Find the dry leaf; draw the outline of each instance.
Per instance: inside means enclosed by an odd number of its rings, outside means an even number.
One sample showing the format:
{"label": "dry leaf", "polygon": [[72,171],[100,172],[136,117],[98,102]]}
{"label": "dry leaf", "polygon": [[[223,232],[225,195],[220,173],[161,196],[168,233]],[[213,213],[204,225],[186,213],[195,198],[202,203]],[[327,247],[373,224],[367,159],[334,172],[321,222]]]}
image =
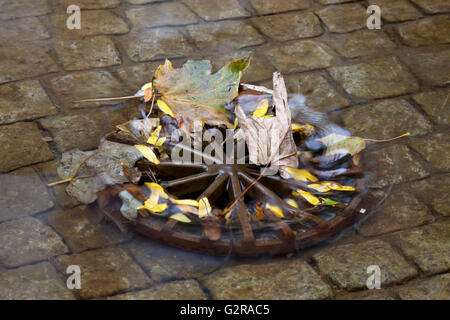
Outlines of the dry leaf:
{"label": "dry leaf", "polygon": [[134,147],[141,152],[141,153],[146,159],[155,164],[159,164],[160,163],[156,155],[151,148],[151,147],[143,145],[135,145]]}
{"label": "dry leaf", "polygon": [[295,196],[302,196],[306,201],[315,206],[319,205],[321,203],[320,199],[314,196],[310,193],[300,189],[298,189],[292,193]]}
{"label": "dry leaf", "polygon": [[264,117],[267,113],[269,106],[269,101],[266,99],[264,99],[259,102],[257,107],[253,113],[253,116],[256,117]]}
{"label": "dry leaf", "polygon": [[212,216],[212,209],[209,202],[208,198],[204,197],[205,198],[200,199],[198,203],[199,203],[198,208],[198,214],[199,218],[205,218],[211,216]]}
{"label": "dry leaf", "polygon": [[308,170],[304,169],[290,168],[286,168],[285,170],[289,175],[289,177],[291,177],[297,180],[307,182],[315,182],[319,181],[319,179],[310,173]]}
{"label": "dry leaf", "polygon": [[325,155],[333,155],[344,154],[342,155],[348,154],[353,155],[357,154],[361,151],[366,148],[366,143],[364,139],[359,137],[349,136],[345,136],[333,133],[329,135],[321,138],[317,140],[323,143],[327,147]]}
{"label": "dry leaf", "polygon": [[187,216],[182,213],[177,213],[172,215],[168,218],[172,219],[185,223],[190,223],[191,221]]}
{"label": "dry leaf", "polygon": [[271,205],[270,203],[266,203],[265,206],[265,208],[271,211],[275,214],[280,217],[284,217],[283,211],[282,211],[280,207],[275,205]]}
{"label": "dry leaf", "polygon": [[170,107],[167,104],[167,103],[161,100],[157,100],[157,103],[158,107],[163,113],[168,115],[172,117],[173,118],[175,118],[174,114]]}

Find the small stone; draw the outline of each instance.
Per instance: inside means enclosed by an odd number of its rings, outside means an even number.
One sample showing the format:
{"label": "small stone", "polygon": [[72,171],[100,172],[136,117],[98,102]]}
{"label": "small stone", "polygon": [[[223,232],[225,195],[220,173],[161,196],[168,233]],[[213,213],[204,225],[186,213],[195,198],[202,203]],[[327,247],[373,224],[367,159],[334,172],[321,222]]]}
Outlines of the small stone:
{"label": "small stone", "polygon": [[63,242],[59,235],[36,219],[30,217],[17,220],[8,221],[0,224],[0,241],[2,245],[0,249],[0,260],[6,267],[14,267],[45,259],[68,252],[68,249]]}
{"label": "small stone", "polygon": [[402,135],[407,132],[413,135],[422,135],[430,132],[432,128],[431,123],[407,101],[403,99],[390,99],[376,102],[372,104],[361,107],[359,106],[344,110],[341,114],[345,127],[350,129],[353,135],[367,138],[382,139],[387,139]]}
{"label": "small stone", "polygon": [[96,35],[119,34],[124,34],[128,32],[129,28],[125,21],[114,13],[107,10],[88,10],[82,12],[82,25],[80,29],[68,29],[66,25],[68,16],[67,14],[56,14],[51,16],[52,30],[57,37],[60,37],[66,40],[88,36]]}
{"label": "small stone", "polygon": [[257,12],[258,15],[262,15],[283,12],[288,11],[301,10],[306,9],[310,7],[310,1],[306,0],[290,0],[278,1],[256,0],[250,0],[250,2],[253,7]]}
{"label": "small stone", "polygon": [[312,13],[291,13],[259,17],[251,19],[251,21],[262,33],[271,38],[278,41],[284,41],[317,36],[323,34],[319,19]]}
{"label": "small stone", "polygon": [[30,168],[24,168],[5,174],[0,174],[0,193],[3,197],[0,197],[0,221],[18,218],[32,215],[52,208],[54,205],[52,198],[48,192],[46,187],[42,182],[37,174]]}
{"label": "small stone", "polygon": [[428,171],[418,162],[413,158],[412,154],[406,146],[402,145],[393,145],[382,149],[373,151],[372,151],[364,157],[368,159],[368,165],[370,167],[368,174],[373,174],[374,176],[369,182],[369,187],[376,188],[380,188],[399,183],[415,180],[426,177],[429,175]]}
{"label": "small stone", "polygon": [[266,40],[259,34],[255,28],[243,21],[222,21],[218,22],[205,24],[201,24],[187,27],[187,30],[198,48],[202,50],[207,50],[225,53],[233,50],[240,49],[244,47],[253,46],[261,44]]}
{"label": "small stone", "polygon": [[26,81],[2,85],[0,87],[0,124],[6,124],[24,120],[31,120],[42,117],[56,114],[57,110],[48,97],[38,80],[26,80]]}
{"label": "small stone", "polygon": [[78,100],[94,98],[112,97],[130,94],[128,87],[122,83],[109,72],[101,70],[102,71],[87,71],[74,73],[70,73],[60,76],[55,76],[50,78],[49,81],[50,86],[65,106],[72,108],[79,108],[94,107],[112,104],[117,104],[117,101],[88,102],[74,103],[73,101]]}
{"label": "small stone", "polygon": [[135,109],[130,109],[121,108],[114,110],[97,111],[93,112],[70,115],[65,115],[57,116],[40,120],[41,125],[51,133],[59,151],[64,152],[76,148],[83,150],[92,149],[98,147],[100,141],[103,136],[114,129],[116,125],[120,124],[139,116],[137,108],[133,107]]}
{"label": "small stone", "polygon": [[450,274],[448,273],[446,274],[440,275],[420,281],[416,282],[400,287],[397,291],[399,297],[403,300],[448,300],[450,296]]}
{"label": "small stone", "polygon": [[79,40],[68,40],[56,41],[54,47],[57,54],[64,67],[65,70],[80,70],[101,67],[106,67],[120,64],[121,60],[118,52],[113,42],[107,36],[100,36]]}
{"label": "small stone", "polygon": [[[395,192],[389,195],[384,201],[380,208],[361,224],[357,228],[358,231],[365,236],[372,236],[391,232],[412,227],[415,227],[435,221],[428,208],[407,192],[401,191],[403,192]],[[377,199],[382,200],[386,195],[386,193],[381,191],[373,191],[376,195]]]}
{"label": "small stone", "polygon": [[418,76],[422,80],[434,86],[444,86],[450,83],[450,74],[448,71],[448,61],[450,61],[450,50],[435,50],[432,52],[409,52],[402,56],[402,61],[408,65],[414,74]]}
{"label": "small stone", "polygon": [[368,55],[373,55],[382,50],[384,51],[396,48],[396,46],[382,30],[361,30],[353,33],[338,35],[334,35],[329,41],[331,46],[337,50],[343,57],[352,58]]}
{"label": "small stone", "polygon": [[348,93],[357,97],[368,99],[380,98],[408,93],[417,90],[419,87],[418,83],[410,73],[401,65],[395,56],[390,58],[382,58],[374,59],[368,62],[357,63],[353,65],[333,67],[329,69],[330,74],[335,80],[341,84]]}
{"label": "small stone", "polygon": [[264,51],[264,53],[272,62],[279,71],[287,73],[307,71],[312,69],[325,68],[331,66],[335,56],[331,48],[321,42],[310,40],[304,40],[287,44],[281,47],[270,48]]}
{"label": "small stone", "polygon": [[207,298],[200,287],[196,280],[187,280],[185,281],[175,281],[163,284],[153,287],[150,289],[122,294],[107,298],[109,300],[207,300]]}
{"label": "small stone", "polygon": [[50,13],[51,9],[48,4],[48,0],[36,0],[32,1],[26,0],[16,0],[12,1],[6,0],[0,0],[0,20],[6,20],[24,17],[31,16],[35,16],[44,15]]}
{"label": "small stone", "polygon": [[0,157],[1,161],[0,166],[0,172],[6,172],[18,168],[36,163],[52,160],[54,157],[49,147],[42,139],[41,133],[35,123],[28,122],[24,123],[22,122],[9,125],[0,126],[0,140],[2,143],[2,148],[0,148]]}
{"label": "small stone", "polygon": [[156,31],[154,30],[148,30],[130,34],[121,40],[122,45],[130,59],[137,62],[169,58],[185,57],[186,56],[193,53],[193,48],[182,34],[179,29],[169,28],[161,28]]}
{"label": "small stone", "polygon": [[441,133],[443,134],[436,134],[432,136],[411,142],[412,148],[422,155],[425,159],[438,169],[444,171],[450,171],[450,162],[448,161],[450,158],[450,134]]}
{"label": "small stone", "polygon": [[372,265],[376,265],[380,268],[381,274],[381,287],[396,283],[400,283],[414,277],[419,273],[411,266],[407,263],[405,259],[396,252],[388,243],[378,240],[371,240],[357,244],[349,244],[331,248],[313,255],[313,259],[317,264],[321,272],[328,277],[337,285],[345,290],[352,291],[366,288],[366,284],[368,276],[367,268]]}
{"label": "small stone", "polygon": [[325,283],[321,279],[307,263],[298,259],[286,259],[278,261],[257,265],[245,264],[233,267],[221,269],[200,279],[200,282],[211,292],[213,299],[224,300],[235,300],[239,299],[254,300],[304,300],[328,299],[332,297],[333,293],[330,287]]}
{"label": "small stone", "polygon": [[176,279],[186,279],[197,278],[214,270],[222,265],[224,261],[224,257],[214,257],[186,251],[166,246],[150,240],[141,238],[132,242],[128,247],[130,251],[140,265],[144,267],[155,281],[164,281]]}
{"label": "small stone", "polygon": [[78,292],[83,299],[87,299],[112,295],[125,291],[134,290],[148,287],[152,282],[145,274],[139,266],[128,256],[124,250],[117,248],[105,248],[107,249],[90,250],[83,253],[68,255],[64,255],[54,258],[56,268],[61,272],[65,272],[69,265],[79,265],[81,272],[81,288]]}
{"label": "small stone", "polygon": [[446,0],[412,0],[414,3],[421,7],[421,9],[430,14],[445,12],[450,12],[450,5],[448,1]]}
{"label": "small stone", "polygon": [[[48,162],[42,163],[35,166],[36,170],[43,176],[47,184],[55,182],[61,180],[57,172],[57,168],[59,165],[59,161],[52,161]],[[77,200],[73,198],[66,193],[66,184],[59,184],[61,185],[54,185],[51,189],[55,195],[56,201],[59,205],[65,208],[69,208],[74,207],[80,204]]]}
{"label": "small stone", "polygon": [[341,296],[337,296],[335,300],[395,300],[391,294],[386,290],[378,289],[371,289],[373,290],[368,290],[360,292],[348,293]]}
{"label": "small stone", "polygon": [[426,275],[445,272],[450,269],[450,221],[446,221],[436,223],[412,230],[403,231],[395,234],[395,238],[398,245],[405,254],[416,263]]}
{"label": "small stone", "polygon": [[199,21],[195,14],[190,11],[184,4],[176,2],[171,2],[167,3],[164,3],[140,7],[133,7],[127,10],[126,11],[126,16],[132,23],[134,29],[139,29],[151,27],[184,25],[196,23]]}
{"label": "small stone", "polygon": [[65,9],[69,7],[70,5],[75,4],[79,6],[81,10],[104,9],[114,8],[118,6],[120,4],[120,0],[104,0],[100,1],[96,0],[77,0],[76,3],[72,0],[58,0],[59,3],[61,7]]}
{"label": "small stone", "polygon": [[441,90],[437,90],[419,93],[413,96],[414,101],[418,103],[423,108],[425,112],[433,118],[437,123],[441,124],[450,125],[450,113],[448,112],[450,103],[449,97],[450,95],[450,89],[443,89]]}
{"label": "small stone", "polygon": [[338,93],[328,82],[325,77],[316,73],[306,73],[308,74],[294,75],[289,75],[285,77],[285,80],[288,93],[297,94],[306,93],[306,106],[320,112],[327,112],[333,109],[349,105],[348,100]]}
{"label": "small stone", "polygon": [[58,71],[58,67],[53,60],[41,47],[34,45],[14,44],[16,45],[4,46],[0,46],[0,83],[18,80],[25,78],[32,77],[52,72]]}
{"label": "small stone", "polygon": [[35,17],[29,17],[21,19],[0,22],[0,28],[2,31],[0,34],[0,43],[2,43],[2,46],[7,42],[27,41],[48,39],[50,36],[43,24]]}
{"label": "small stone", "polygon": [[0,272],[0,300],[71,300],[76,299],[72,292],[66,287],[63,279],[58,274],[53,266],[47,262],[42,262],[42,263],[26,266],[19,268]]}
{"label": "small stone", "polygon": [[406,0],[398,0],[394,1],[390,0],[369,0],[369,5],[377,5],[381,8],[381,12],[382,18],[388,22],[397,22],[417,19],[422,17],[422,14],[410,3]]}
{"label": "small stone", "polygon": [[450,19],[447,17],[436,16],[438,17],[430,17],[414,21],[404,23],[396,26],[396,30],[404,44],[413,47],[425,46],[435,44],[444,44],[450,42]]}
{"label": "small stone", "polygon": [[200,0],[182,0],[186,4],[203,19],[209,21],[219,20],[233,18],[238,18],[249,17],[250,13],[247,11],[240,5],[238,0],[210,0],[206,1]]}
{"label": "small stone", "polygon": [[336,32],[341,33],[353,31],[365,28],[368,15],[367,14],[365,9],[362,5],[354,3],[356,4],[346,4],[338,6],[332,6],[326,7],[317,11],[316,12],[328,28],[330,32]]}
{"label": "small stone", "polygon": [[86,206],[79,207],[67,210],[56,210],[47,215],[47,221],[58,233],[64,237],[66,243],[73,252],[80,252],[90,249],[104,247],[125,241],[127,238],[126,234],[120,232],[114,224],[101,224],[96,213],[91,210]]}
{"label": "small stone", "polygon": [[415,193],[417,197],[420,197],[422,201],[431,205],[431,207],[439,213],[445,216],[450,216],[450,174],[445,174],[441,175],[436,175],[424,180],[419,181],[412,184],[411,187]]}

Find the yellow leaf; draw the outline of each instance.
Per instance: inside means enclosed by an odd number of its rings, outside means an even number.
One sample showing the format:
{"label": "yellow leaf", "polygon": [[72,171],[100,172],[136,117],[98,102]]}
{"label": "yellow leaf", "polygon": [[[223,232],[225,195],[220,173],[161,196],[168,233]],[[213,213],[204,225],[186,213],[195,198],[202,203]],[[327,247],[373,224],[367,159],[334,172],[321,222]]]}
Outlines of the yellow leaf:
{"label": "yellow leaf", "polygon": [[142,92],[143,91],[145,91],[147,89],[153,89],[153,87],[152,82],[150,82],[145,84],[141,87]]}
{"label": "yellow leaf", "polygon": [[146,209],[153,213],[159,213],[167,209],[168,207],[169,206],[165,203],[159,204],[154,204],[149,198],[144,204],[144,206],[137,207],[136,209],[138,210],[142,209]]}
{"label": "yellow leaf", "polygon": [[307,124],[302,125],[294,123],[292,123],[291,126],[292,132],[294,133],[298,132],[299,133],[306,136],[310,136],[315,130],[314,126]]}
{"label": "yellow leaf", "polygon": [[169,198],[165,191],[163,187],[156,183],[150,182],[145,183],[145,184],[152,194],[157,194],[162,197],[162,198],[167,199]]}
{"label": "yellow leaf", "polygon": [[179,204],[175,206],[183,212],[186,212],[198,215],[198,209],[192,206]]}
{"label": "yellow leaf", "polygon": [[287,203],[293,207],[298,208],[300,207],[298,206],[297,202],[293,199],[290,198],[286,200]]}
{"label": "yellow leaf", "polygon": [[296,193],[300,195],[311,204],[315,206],[320,204],[321,203],[320,199],[314,196],[310,193],[302,190],[301,189],[297,189]]}
{"label": "yellow leaf", "polygon": [[326,186],[333,190],[342,191],[355,191],[355,188],[351,186],[343,186],[336,182],[330,181],[323,181],[325,182],[321,182],[321,186],[322,185]]}
{"label": "yellow leaf", "polygon": [[308,170],[304,169],[290,168],[286,168],[285,171],[289,173],[291,176],[294,179],[306,182],[316,182],[319,180],[315,176],[311,174]]}
{"label": "yellow leaf", "polygon": [[265,208],[271,211],[275,214],[281,217],[284,217],[284,215],[280,207],[266,203],[265,206]]}
{"label": "yellow leaf", "polygon": [[152,133],[148,140],[147,141],[148,144],[160,147],[165,141],[166,139],[166,137],[159,138],[160,130],[161,132],[162,127],[160,124]]}
{"label": "yellow leaf", "polygon": [[147,146],[143,145],[135,145],[135,148],[139,150],[146,159],[155,164],[159,164],[160,163],[157,157],[151,148]]}
{"label": "yellow leaf", "polygon": [[190,223],[191,221],[187,216],[181,213],[177,213],[172,215],[171,214],[170,219],[172,219],[185,223]]}
{"label": "yellow leaf", "polygon": [[167,114],[173,118],[175,118],[175,117],[171,109],[165,102],[161,100],[157,100],[157,104],[160,110],[165,114]]}
{"label": "yellow leaf", "polygon": [[185,205],[190,206],[197,207],[199,206],[199,202],[195,200],[189,199],[175,199],[171,198],[171,200],[174,204]]}
{"label": "yellow leaf", "polygon": [[234,122],[233,129],[234,130],[237,128],[238,124],[238,118],[236,117]]}
{"label": "yellow leaf", "polygon": [[199,200],[198,211],[199,218],[204,218],[212,215],[212,209],[210,205],[209,200],[205,197],[204,197]]}
{"label": "yellow leaf", "polygon": [[258,117],[260,118],[265,116],[268,110],[269,106],[269,101],[266,99],[264,99],[259,102],[257,107],[253,113],[253,116]]}
{"label": "yellow leaf", "polygon": [[308,187],[320,192],[327,192],[331,190],[327,185],[319,184],[321,183],[317,183],[315,184],[309,184]]}

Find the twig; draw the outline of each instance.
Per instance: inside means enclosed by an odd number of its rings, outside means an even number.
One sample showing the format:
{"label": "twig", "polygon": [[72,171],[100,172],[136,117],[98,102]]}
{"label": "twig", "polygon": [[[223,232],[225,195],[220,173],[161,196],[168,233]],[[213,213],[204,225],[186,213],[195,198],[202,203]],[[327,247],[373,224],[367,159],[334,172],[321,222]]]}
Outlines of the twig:
{"label": "twig", "polygon": [[404,134],[393,138],[381,140],[373,139],[363,138],[363,140],[371,142],[388,142],[399,139],[406,136],[408,136],[411,134],[408,132]]}
{"label": "twig", "polygon": [[80,162],[72,176],[66,179],[61,180],[48,184],[49,188],[50,187],[64,183],[69,182],[75,179],[77,174],[83,164],[89,159],[95,155],[96,155],[100,152],[98,151],[95,152],[84,159]]}
{"label": "twig", "polygon": [[88,102],[107,101],[122,100],[140,98],[145,96],[143,95],[134,95],[132,96],[115,97],[105,98],[98,98],[79,100],[73,101],[73,103]]}

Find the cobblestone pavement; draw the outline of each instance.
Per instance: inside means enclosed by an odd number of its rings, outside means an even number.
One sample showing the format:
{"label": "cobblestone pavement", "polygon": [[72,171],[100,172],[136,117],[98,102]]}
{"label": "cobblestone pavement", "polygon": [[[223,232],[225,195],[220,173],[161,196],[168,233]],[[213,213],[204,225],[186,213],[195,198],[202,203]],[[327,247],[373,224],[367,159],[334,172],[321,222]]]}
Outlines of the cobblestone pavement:
{"label": "cobblestone pavement", "polygon": [[[446,0],[189,0],[177,1],[143,0],[0,0],[0,299],[156,299],[259,299],[450,299],[450,135],[449,131],[450,35],[450,2]],[[64,194],[64,186],[46,187],[47,183],[57,180],[56,168],[60,153],[75,148],[94,149],[103,135],[114,126],[138,115],[138,106],[132,103],[116,105],[71,103],[75,99],[132,94],[151,77],[151,73],[167,56],[178,66],[188,58],[209,58],[217,67],[230,58],[253,52],[253,62],[243,81],[269,85],[272,72],[278,69],[284,74],[289,92],[307,92],[307,104],[341,122],[355,134],[369,138],[384,139],[410,131],[412,136],[394,143],[380,144],[367,150],[369,160],[381,170],[371,182],[374,196],[388,199],[378,211],[340,237],[297,254],[282,257],[225,261],[221,258],[175,250],[130,233],[122,234],[112,225],[98,224],[92,208],[81,205]],[[66,266],[80,264],[82,273],[82,289],[71,291],[66,288]],[[381,30],[367,30],[368,4],[381,5],[383,22]],[[66,9],[69,4],[81,5],[81,30],[68,30]],[[381,268],[381,290],[368,290],[366,268],[374,263]]]}

